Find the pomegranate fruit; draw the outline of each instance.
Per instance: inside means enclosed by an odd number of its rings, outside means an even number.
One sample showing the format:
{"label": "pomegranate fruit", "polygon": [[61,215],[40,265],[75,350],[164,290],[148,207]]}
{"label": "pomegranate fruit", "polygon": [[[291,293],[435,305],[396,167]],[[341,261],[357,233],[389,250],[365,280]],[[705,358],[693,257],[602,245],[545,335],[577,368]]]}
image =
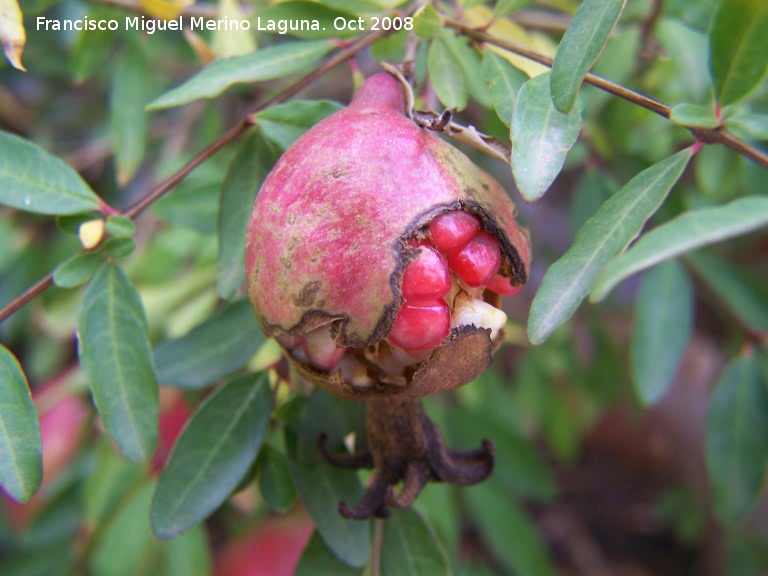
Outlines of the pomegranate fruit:
{"label": "pomegranate fruit", "polygon": [[[490,364],[492,352],[500,345],[506,316],[499,308],[500,296],[525,284],[531,255],[526,231],[515,223],[516,208],[500,185],[459,151],[409,118],[404,107],[403,87],[393,76],[378,73],[365,81],[349,106],[319,123],[287,149],[265,181],[255,203],[247,233],[246,270],[248,293],[265,333],[276,338],[299,376],[341,398],[368,402],[368,443],[371,451],[360,455],[322,453],[329,461],[346,467],[371,466],[376,468],[368,494],[355,509],[340,507],[346,517],[386,516],[387,506],[408,507],[429,479],[467,485],[484,479],[493,469],[492,443],[468,454],[446,450],[438,428],[424,415],[418,397],[459,387],[477,377]],[[395,496],[390,488],[402,479],[404,488]]]}

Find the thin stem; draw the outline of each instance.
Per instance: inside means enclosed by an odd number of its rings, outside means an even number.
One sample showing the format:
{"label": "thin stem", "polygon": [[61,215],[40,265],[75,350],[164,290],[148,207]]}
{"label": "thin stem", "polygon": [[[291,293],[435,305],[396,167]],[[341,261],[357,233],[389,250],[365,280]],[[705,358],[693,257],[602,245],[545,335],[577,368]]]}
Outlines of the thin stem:
{"label": "thin stem", "polygon": [[[117,214],[133,219],[184,179],[190,173],[201,164],[248,129],[253,123],[253,115],[269,107],[287,100],[300,92],[335,66],[353,57],[360,51],[378,40],[390,34],[394,31],[381,30],[362,37],[338,52],[322,65],[283,90],[279,94],[255,107],[247,116],[204,149],[174,174],[148,192],[135,203]],[[0,324],[30,301],[46,290],[53,282],[53,272],[51,272],[0,310]]]}
{"label": "thin stem", "polygon": [[[460,22],[449,18],[444,18],[444,24],[477,41],[494,45],[505,49],[546,66],[551,67],[553,62],[552,58],[534,50],[523,44],[498,37],[470,27]],[[762,166],[768,169],[768,154],[752,147],[721,129],[723,127],[709,128],[687,127],[697,139],[706,143],[719,143],[729,148]],[[657,100],[625,87],[612,82],[595,74],[589,73],[585,76],[584,82],[640,106],[669,119],[671,114],[671,107]]]}
{"label": "thin stem", "polygon": [[381,572],[380,562],[383,538],[383,532],[384,520],[380,518],[376,518],[374,521],[374,533],[373,544],[371,554],[371,567],[370,576],[380,576]]}

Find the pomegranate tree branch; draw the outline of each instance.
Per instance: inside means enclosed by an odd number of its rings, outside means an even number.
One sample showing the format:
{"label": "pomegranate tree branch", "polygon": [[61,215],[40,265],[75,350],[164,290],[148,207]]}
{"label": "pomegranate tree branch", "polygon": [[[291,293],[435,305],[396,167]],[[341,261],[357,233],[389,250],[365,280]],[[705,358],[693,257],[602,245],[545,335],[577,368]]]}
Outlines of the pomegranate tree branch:
{"label": "pomegranate tree branch", "polygon": [[[495,36],[471,27],[450,18],[445,18],[443,23],[447,26],[454,29],[476,41],[494,45],[551,68],[553,62],[552,58],[534,50],[524,44]],[[698,140],[708,144],[719,143],[729,148],[762,166],[768,169],[768,154],[750,146],[727,132],[723,131],[721,127],[711,128],[687,127]],[[671,114],[671,107],[657,100],[625,87],[612,82],[595,74],[589,73],[585,76],[584,82],[647,109],[668,119]]]}
{"label": "pomegranate tree branch", "polygon": [[[390,35],[393,31],[381,30],[363,36],[342,49],[316,69],[304,76],[272,98],[258,105],[238,123],[210,144],[171,176],[150,190],[134,204],[119,212],[119,215],[133,219],[180,182],[196,168],[226,145],[234,140],[253,125],[253,115],[267,108],[285,101],[296,95],[335,66],[352,58],[363,49],[380,39]],[[53,272],[51,272],[0,310],[0,324],[9,317],[53,284]]]}

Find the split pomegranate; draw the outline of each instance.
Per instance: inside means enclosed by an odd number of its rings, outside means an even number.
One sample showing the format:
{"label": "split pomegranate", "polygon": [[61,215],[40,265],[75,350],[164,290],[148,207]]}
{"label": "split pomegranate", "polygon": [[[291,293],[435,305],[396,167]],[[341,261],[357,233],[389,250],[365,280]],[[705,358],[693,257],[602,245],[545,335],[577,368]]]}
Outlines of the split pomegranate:
{"label": "split pomegranate", "polygon": [[[377,463],[370,494],[356,509],[342,509],[349,517],[384,516],[388,505],[407,506],[429,478],[465,485],[484,479],[493,467],[492,444],[466,455],[444,449],[439,431],[424,415],[417,398],[460,387],[484,372],[501,342],[506,316],[499,308],[500,296],[526,283],[530,254],[527,232],[516,224],[514,205],[500,185],[459,151],[409,118],[404,107],[403,88],[393,76],[378,73],[365,81],[349,106],[313,127],[287,150],[264,181],[253,210],[247,233],[246,268],[248,292],[265,333],[278,339],[297,375],[342,398],[368,402],[368,442],[373,456],[356,461],[325,454],[329,461],[342,465]],[[400,498],[387,498],[387,487],[403,479],[404,487]]]}

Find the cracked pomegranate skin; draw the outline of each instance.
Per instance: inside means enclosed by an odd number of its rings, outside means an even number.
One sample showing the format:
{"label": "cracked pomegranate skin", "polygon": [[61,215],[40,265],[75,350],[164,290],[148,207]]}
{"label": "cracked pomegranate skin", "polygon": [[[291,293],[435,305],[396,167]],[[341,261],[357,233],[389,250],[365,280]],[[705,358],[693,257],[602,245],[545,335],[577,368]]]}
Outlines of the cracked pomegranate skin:
{"label": "cracked pomegranate skin", "polygon": [[[403,302],[400,287],[405,266],[418,252],[407,243],[428,238],[428,227],[434,216],[459,209],[478,216],[484,228],[498,241],[502,256],[500,273],[517,286],[526,282],[530,256],[527,232],[516,224],[514,205],[498,183],[470,161],[464,154],[406,116],[401,85],[389,74],[376,74],[364,82],[349,106],[319,123],[287,149],[265,181],[255,203],[247,233],[246,274],[249,296],[267,335],[300,335],[333,321],[337,346],[358,349],[385,340]],[[466,348],[467,344],[453,351],[460,356],[474,355],[474,348],[488,347],[486,365],[490,360],[489,331],[480,331],[485,341]],[[479,331],[465,326],[451,331],[445,345]],[[312,376],[315,371],[303,365],[302,376]],[[336,385],[324,387],[338,394],[338,376]],[[334,379],[326,375],[319,380]]]}

